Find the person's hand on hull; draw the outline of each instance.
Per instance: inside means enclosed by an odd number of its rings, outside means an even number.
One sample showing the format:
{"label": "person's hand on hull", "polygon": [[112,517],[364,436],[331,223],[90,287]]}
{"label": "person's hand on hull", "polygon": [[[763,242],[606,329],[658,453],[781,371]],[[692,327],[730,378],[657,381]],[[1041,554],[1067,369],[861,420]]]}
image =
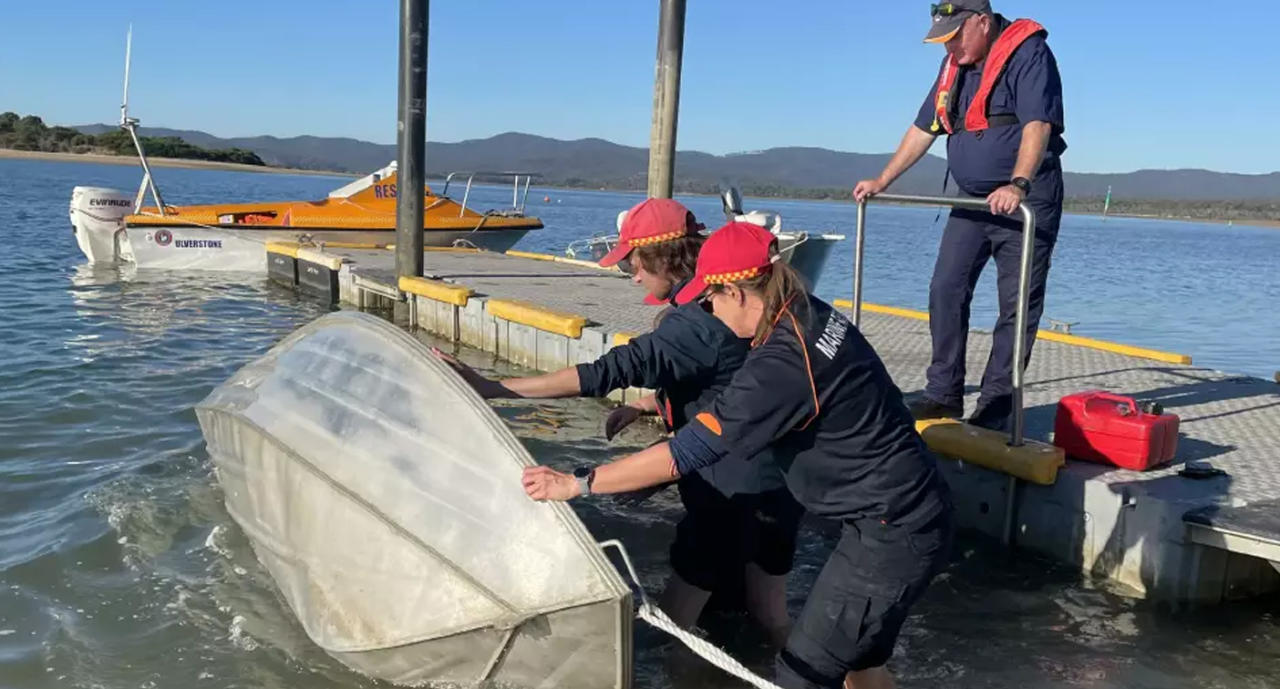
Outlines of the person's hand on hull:
{"label": "person's hand on hull", "polygon": [[523,470],[522,486],[529,497],[537,501],[566,501],[580,496],[600,494],[614,495],[639,491],[680,479],[668,442],[664,441],[653,445],[635,454],[594,467],[580,466],[571,474],[562,473],[545,466],[528,467]]}
{"label": "person's hand on hull", "polygon": [[581,495],[581,489],[578,480],[572,475],[556,471],[546,466],[525,467],[522,478],[522,484],[527,495],[531,498],[538,501],[567,501]]}
{"label": "person's hand on hull", "polygon": [[486,378],[471,367],[452,356],[443,352],[434,346],[431,350],[434,356],[451,367],[482,397],[487,399],[515,397],[514,393],[499,381]]}

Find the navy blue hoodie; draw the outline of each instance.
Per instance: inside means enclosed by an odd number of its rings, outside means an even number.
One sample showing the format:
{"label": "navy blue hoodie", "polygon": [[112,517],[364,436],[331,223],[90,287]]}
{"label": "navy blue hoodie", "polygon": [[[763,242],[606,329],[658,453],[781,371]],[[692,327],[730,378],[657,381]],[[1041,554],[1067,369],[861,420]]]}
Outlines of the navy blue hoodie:
{"label": "navy blue hoodie", "polygon": [[[578,365],[581,396],[603,397],[613,390],[637,387],[658,390],[659,409],[670,430],[679,430],[700,411],[708,407],[717,394],[727,386],[750,352],[749,340],[737,337],[729,328],[698,304],[692,303],[669,310],[652,332],[636,337],[628,344],[615,347],[594,362]],[[782,487],[785,482],[767,447],[749,459],[724,461],[698,470],[699,474],[726,497],[738,493],[758,493]]]}
{"label": "navy blue hoodie", "polygon": [[934,459],[922,441],[899,391],[875,351],[849,319],[821,300],[811,297],[806,320],[782,318],[768,339],[754,349],[730,382],[670,443],[680,473],[754,456],[768,447],[786,474],[786,482],[796,499],[809,511],[821,516],[855,522],[870,519],[896,526],[920,526],[950,507],[950,496]]}

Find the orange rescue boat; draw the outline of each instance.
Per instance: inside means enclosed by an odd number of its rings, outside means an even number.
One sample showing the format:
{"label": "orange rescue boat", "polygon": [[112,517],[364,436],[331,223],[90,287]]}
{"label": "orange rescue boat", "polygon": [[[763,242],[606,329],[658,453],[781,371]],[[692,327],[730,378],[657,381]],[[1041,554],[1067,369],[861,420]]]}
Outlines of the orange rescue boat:
{"label": "orange rescue boat", "polygon": [[[143,207],[139,204],[148,186],[146,179],[136,195],[110,189],[78,187],[72,192],[71,219],[81,249],[92,263],[134,263],[141,267],[177,269],[260,270],[265,267],[265,244],[269,241],[287,241],[364,248],[388,247],[394,245],[398,188],[395,162],[384,168],[336,189],[323,200]],[[484,173],[450,173],[440,194],[424,189],[424,247],[462,246],[501,251],[509,249],[529,231],[544,227],[538,218],[526,216],[523,211],[532,174],[520,172]],[[475,178],[512,180],[512,208],[482,212],[466,207]],[[447,191],[455,177],[467,176],[461,203],[450,198]]]}

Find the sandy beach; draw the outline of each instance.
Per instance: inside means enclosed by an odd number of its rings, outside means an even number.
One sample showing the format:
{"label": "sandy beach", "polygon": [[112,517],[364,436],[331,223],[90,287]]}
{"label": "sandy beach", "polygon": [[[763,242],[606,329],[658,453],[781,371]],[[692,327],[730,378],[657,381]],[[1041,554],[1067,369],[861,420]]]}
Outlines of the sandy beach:
{"label": "sandy beach", "polygon": [[[194,169],[209,169],[261,173],[353,177],[357,176],[350,173],[273,167],[186,159],[148,157],[148,162],[154,167],[160,167]],[[25,151],[0,148],[0,159],[24,159],[66,162],[93,163],[138,166],[138,159],[132,156],[116,156],[112,155]]]}

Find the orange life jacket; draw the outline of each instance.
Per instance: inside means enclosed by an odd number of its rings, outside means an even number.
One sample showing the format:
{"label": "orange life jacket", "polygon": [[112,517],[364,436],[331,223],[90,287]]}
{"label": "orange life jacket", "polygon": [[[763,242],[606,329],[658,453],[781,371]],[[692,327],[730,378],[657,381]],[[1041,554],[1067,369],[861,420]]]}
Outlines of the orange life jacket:
{"label": "orange life jacket", "polygon": [[[1029,19],[1018,19],[1010,24],[996,39],[987,56],[980,84],[964,118],[962,131],[981,131],[989,128],[988,108],[991,94],[1007,63],[1014,52],[1030,37],[1047,31],[1041,24]],[[956,83],[960,67],[953,56],[949,56],[943,66],[937,86],[935,119],[930,130],[936,133],[944,129],[948,135],[954,133],[950,108],[952,92]]]}

